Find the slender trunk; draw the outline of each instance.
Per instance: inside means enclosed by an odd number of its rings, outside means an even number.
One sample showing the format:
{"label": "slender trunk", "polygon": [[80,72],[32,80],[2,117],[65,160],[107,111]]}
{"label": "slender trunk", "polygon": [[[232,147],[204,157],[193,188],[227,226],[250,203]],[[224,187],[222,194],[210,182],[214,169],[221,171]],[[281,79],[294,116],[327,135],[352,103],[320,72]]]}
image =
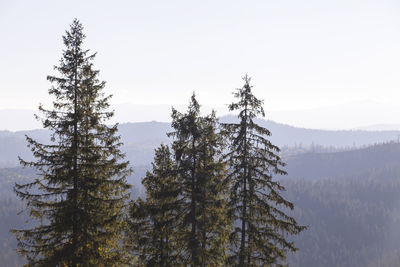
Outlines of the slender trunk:
{"label": "slender trunk", "polygon": [[165,262],[164,247],[163,242],[163,238],[165,237],[161,236],[160,239],[160,252],[161,266],[164,266]]}
{"label": "slender trunk", "polygon": [[[76,253],[78,241],[78,225],[76,213],[78,209],[77,204],[78,176],[78,172],[77,168],[78,162],[77,156],[78,152],[78,133],[77,103],[78,99],[77,96],[78,92],[77,69],[77,63],[76,63],[74,72],[74,111],[73,134],[74,134],[73,141],[73,145],[72,143],[73,149],[73,209],[74,209],[73,213],[72,240],[72,267],[76,267],[77,265]],[[77,50],[75,46],[75,52]]]}
{"label": "slender trunk", "polygon": [[[161,266],[166,266],[166,260],[168,255],[165,255],[164,237],[166,234],[163,230],[163,226],[161,226],[160,246],[160,252]],[[162,214],[162,220],[166,219],[165,218],[165,213],[163,209]]]}
{"label": "slender trunk", "polygon": [[[240,256],[239,260],[240,264],[240,266],[244,266],[245,256],[245,252],[246,232],[246,224],[247,200],[247,192],[246,175],[243,182],[243,197],[242,216],[241,236]],[[246,173],[245,169],[244,172],[245,173]]]}
{"label": "slender trunk", "polygon": [[206,230],[204,228],[204,223],[203,225],[203,229],[202,240],[203,238],[202,243],[202,266],[205,267],[206,267],[206,257],[205,253],[206,249]]}
{"label": "slender trunk", "polygon": [[[169,251],[170,251],[169,245],[169,241],[168,234],[166,236],[166,242],[165,240],[166,246],[166,256],[168,260],[170,257]],[[169,263],[164,265],[165,267],[169,266]],[[171,262],[170,259],[169,262]]]}
{"label": "slender trunk", "polygon": [[206,253],[205,255],[206,249],[206,227],[205,216],[206,218],[205,209],[205,201],[204,188],[202,188],[201,202],[200,200],[201,206],[202,221],[201,228],[201,266],[204,267],[206,266],[206,261],[207,263],[206,257]]}
{"label": "slender trunk", "polygon": [[197,200],[196,191],[196,165],[195,144],[195,138],[193,138],[192,143],[192,157],[193,162],[191,174],[192,182],[192,186],[191,207],[191,223],[192,227],[191,232],[191,255],[193,266],[199,266],[198,243],[198,241],[196,237],[197,226],[196,217],[196,204]]}
{"label": "slender trunk", "polygon": [[[247,232],[248,238],[248,249],[247,260],[248,266],[251,266],[251,260],[253,241],[253,229],[250,228],[250,225],[248,225],[248,234]],[[251,199],[253,198],[254,190],[253,183],[250,182],[251,177],[251,173],[249,169],[248,171],[249,189],[249,198]],[[249,205],[248,210],[249,218],[252,218],[253,214],[253,209],[251,205]]]}
{"label": "slender trunk", "polygon": [[245,103],[245,113],[244,117],[245,121],[244,128],[244,142],[243,161],[244,165],[243,176],[243,186],[242,190],[243,194],[242,218],[241,237],[241,244],[240,249],[239,262],[240,266],[245,266],[244,264],[246,256],[246,223],[248,223],[247,212],[247,171],[248,173],[247,166],[247,112],[247,103]]}

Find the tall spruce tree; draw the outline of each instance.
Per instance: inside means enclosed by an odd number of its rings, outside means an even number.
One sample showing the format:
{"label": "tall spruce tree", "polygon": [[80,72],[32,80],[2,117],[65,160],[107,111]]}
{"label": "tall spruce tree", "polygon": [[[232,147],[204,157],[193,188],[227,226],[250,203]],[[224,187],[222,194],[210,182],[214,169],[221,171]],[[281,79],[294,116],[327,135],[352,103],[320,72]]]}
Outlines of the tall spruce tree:
{"label": "tall spruce tree", "polygon": [[223,266],[226,256],[229,222],[226,212],[226,187],[224,183],[225,167],[222,157],[222,137],[217,131],[217,120],[214,112],[207,116],[200,116],[200,107],[193,93],[187,113],[183,114],[174,109],[172,113],[172,126],[174,131],[168,134],[173,137],[172,147],[176,161],[181,190],[180,196],[182,201],[179,208],[182,215],[178,236],[181,246],[181,255],[183,259],[182,266]]}
{"label": "tall spruce tree", "polygon": [[245,83],[243,87],[237,90],[234,94],[238,101],[229,105],[230,111],[238,111],[238,123],[226,123],[222,125],[229,140],[228,149],[226,156],[229,168],[227,179],[230,184],[229,216],[236,223],[230,236],[231,248],[229,262],[234,266],[284,266],[283,262],[287,251],[296,251],[294,244],[286,239],[287,234],[297,234],[305,228],[298,225],[295,219],[285,214],[285,209],[293,209],[293,204],[282,197],[280,192],[285,189],[279,182],[272,179],[274,174],[287,174],[282,168],[284,164],[278,154],[279,148],[271,143],[268,138],[271,134],[268,130],[255,123],[254,119],[258,116],[264,117],[263,102],[255,97],[252,93],[250,82],[250,78],[246,75],[243,79]]}
{"label": "tall spruce tree", "polygon": [[139,199],[132,203],[130,214],[130,227],[128,240],[130,249],[135,254],[136,260],[136,265],[167,267],[178,266],[181,260],[179,257],[179,247],[177,241],[177,225],[179,221],[180,187],[177,177],[176,167],[170,151],[169,147],[165,145],[161,145],[155,152],[154,162],[152,164],[152,172],[148,171],[142,182],[146,190],[146,200]]}
{"label": "tall spruce tree", "polygon": [[51,131],[51,144],[41,144],[31,138],[27,137],[28,144],[37,160],[29,162],[20,159],[23,165],[35,168],[38,172],[38,176],[32,183],[14,186],[16,194],[27,202],[27,207],[33,219],[38,219],[39,224],[32,229],[14,230],[18,241],[19,252],[28,259],[27,266],[121,266],[126,258],[120,247],[122,236],[124,211],[129,194],[129,186],[126,181],[126,177],[130,172],[127,161],[123,161],[124,156],[119,149],[121,145],[120,138],[117,134],[117,125],[109,127],[105,123],[114,113],[108,112],[110,96],[105,96],[102,91],[106,83],[98,80],[99,71],[93,69],[93,60],[95,56],[82,48],[84,37],[82,24],[76,18],[63,38],[65,49],[59,65],[55,67],[60,76],[51,76],[47,78],[52,84],[49,94],[55,97],[51,111],[39,106],[44,116],[42,120],[43,126]]}

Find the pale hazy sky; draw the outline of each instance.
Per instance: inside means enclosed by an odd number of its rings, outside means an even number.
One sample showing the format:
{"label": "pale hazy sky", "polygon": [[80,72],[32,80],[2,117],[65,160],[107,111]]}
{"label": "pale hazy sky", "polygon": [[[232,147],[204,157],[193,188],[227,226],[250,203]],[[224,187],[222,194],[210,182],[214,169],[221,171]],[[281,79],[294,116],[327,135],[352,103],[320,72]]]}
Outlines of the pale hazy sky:
{"label": "pale hazy sky", "polygon": [[[101,72],[101,78],[107,81],[107,92],[114,94],[113,104],[129,103],[151,105],[156,104],[179,105],[186,104],[192,91],[196,91],[200,102],[205,105],[218,107],[230,102],[232,90],[242,85],[241,76],[247,73],[253,77],[255,95],[265,99],[265,109],[273,111],[309,109],[342,105],[346,103],[375,101],[385,105],[400,105],[400,1],[379,0],[373,1],[364,0],[356,1],[346,0],[324,1],[320,0],[244,1],[182,1],[15,1],[0,0],[0,109],[36,109],[38,103],[49,103],[47,75],[53,74],[52,66],[58,63],[63,48],[61,36],[75,17],[83,23],[87,37],[85,46],[98,54],[95,65]],[[388,122],[399,123],[397,116]]]}

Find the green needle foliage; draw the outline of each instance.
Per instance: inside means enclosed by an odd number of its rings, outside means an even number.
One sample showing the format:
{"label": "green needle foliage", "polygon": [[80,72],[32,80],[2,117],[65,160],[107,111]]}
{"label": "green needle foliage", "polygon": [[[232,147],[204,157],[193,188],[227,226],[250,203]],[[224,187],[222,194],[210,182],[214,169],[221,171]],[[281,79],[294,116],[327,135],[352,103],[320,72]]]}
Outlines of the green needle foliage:
{"label": "green needle foliage", "polygon": [[229,168],[227,178],[230,184],[229,213],[231,219],[235,222],[235,226],[230,236],[230,264],[234,266],[283,266],[287,250],[292,251],[296,250],[293,243],[284,238],[289,234],[297,234],[305,228],[298,225],[295,219],[284,213],[285,209],[293,209],[293,204],[282,197],[279,192],[285,189],[280,183],[272,179],[273,174],[287,174],[282,169],[283,163],[278,155],[279,148],[271,143],[267,138],[272,134],[266,129],[256,124],[253,119],[260,115],[264,117],[263,102],[255,97],[251,92],[250,77],[244,76],[245,85],[233,94],[239,100],[229,105],[230,111],[238,111],[239,123],[228,123],[222,125],[229,140],[228,151],[226,156]]}
{"label": "green needle foliage", "polygon": [[225,261],[229,228],[229,222],[226,212],[226,187],[224,183],[225,167],[222,157],[222,137],[217,131],[217,120],[214,112],[210,115],[204,117],[200,116],[200,107],[193,93],[187,113],[183,114],[174,109],[172,113],[172,126],[174,131],[168,134],[173,137],[172,148],[174,152],[180,184],[180,193],[181,203],[179,208],[182,220],[179,226],[178,240],[181,245],[181,255],[183,259],[182,266],[223,266]]}
{"label": "green needle foliage", "polygon": [[108,112],[110,96],[105,96],[102,91],[106,83],[98,80],[99,71],[93,69],[93,60],[95,56],[82,48],[82,43],[84,39],[83,28],[79,21],[75,19],[63,39],[65,47],[59,66],[54,66],[60,76],[49,76],[48,79],[52,84],[49,94],[55,97],[52,110],[47,110],[40,106],[40,111],[45,115],[42,120],[44,128],[51,130],[51,144],[41,144],[31,138],[27,137],[28,144],[37,160],[32,162],[20,161],[23,165],[35,168],[39,175],[32,183],[14,186],[16,194],[26,202],[31,218],[39,221],[39,225],[31,229],[13,230],[18,240],[19,252],[28,259],[28,266],[122,266],[126,256],[120,248],[123,231],[123,219],[130,188],[126,181],[126,176],[130,174],[127,161],[123,161],[124,156],[119,149],[121,145],[120,138],[117,134],[117,125],[109,127],[105,123],[114,113]]}
{"label": "green needle foliage", "polygon": [[179,256],[179,250],[177,242],[177,226],[179,215],[179,197],[180,187],[177,179],[175,162],[173,161],[169,146],[161,145],[155,152],[155,156],[152,171],[148,171],[142,182],[145,188],[147,193],[145,201],[139,199],[131,204],[131,213],[129,238],[130,250],[136,254],[136,265],[165,267],[178,265],[180,261]]}

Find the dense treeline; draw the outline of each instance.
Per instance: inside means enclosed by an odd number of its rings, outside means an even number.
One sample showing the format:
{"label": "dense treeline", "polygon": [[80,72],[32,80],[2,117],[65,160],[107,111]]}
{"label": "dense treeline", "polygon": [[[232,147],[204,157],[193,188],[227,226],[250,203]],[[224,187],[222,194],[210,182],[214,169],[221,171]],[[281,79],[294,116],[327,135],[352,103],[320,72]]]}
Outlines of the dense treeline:
{"label": "dense treeline", "polygon": [[30,181],[34,175],[34,171],[33,169],[25,168],[1,168],[0,171],[0,193],[1,199],[9,199],[16,198],[15,194],[13,190],[15,183],[26,183]]}
{"label": "dense treeline", "polygon": [[347,151],[342,151],[331,153],[312,153],[308,152],[301,155],[301,157],[287,157],[287,169],[290,178],[302,178],[310,180],[317,180],[323,178],[340,177],[344,178],[362,175],[378,169],[388,167],[392,165],[397,165],[400,157],[400,143],[396,142],[390,142],[388,143],[372,145],[364,148]]}
{"label": "dense treeline", "polygon": [[[17,243],[14,236],[10,232],[10,228],[15,227],[23,227],[26,225],[25,222],[27,218],[26,214],[20,214],[24,207],[23,203],[15,198],[11,199],[4,198],[1,194],[0,197],[0,223],[0,262],[2,266],[8,266],[13,267],[22,266],[25,261],[16,251]],[[4,177],[0,173],[0,186],[3,185],[2,181]]]}
{"label": "dense treeline", "polygon": [[[400,253],[398,249],[400,245],[400,231],[398,230],[400,210],[400,197],[398,193],[400,189],[400,164],[379,168],[359,175],[338,178],[334,176],[330,179],[322,179],[315,181],[308,181],[301,179],[291,179],[282,182],[286,189],[284,196],[295,203],[296,207],[292,215],[303,224],[308,225],[308,229],[294,239],[296,245],[300,250],[293,255],[289,254],[288,259],[289,266],[342,266],[347,267],[364,266],[373,267],[377,266],[388,267],[396,266],[400,259]],[[0,199],[1,221],[0,229],[2,244],[0,255],[0,262],[5,266],[21,266],[23,259],[15,253],[16,243],[15,239],[9,232],[9,228],[17,226],[24,226],[25,217],[17,214],[24,207],[20,201]],[[12,176],[12,171],[8,169],[8,174]],[[4,178],[0,176],[0,182]]]}
{"label": "dense treeline", "polygon": [[297,180],[288,180],[283,182],[287,189],[286,196],[297,204],[293,216],[297,219],[309,226],[308,230],[293,239],[299,247],[299,252],[289,257],[290,266],[396,266],[395,259],[399,260],[400,232],[398,226],[400,222],[400,197],[398,193],[400,189],[400,164],[372,171],[359,176],[348,177],[344,180],[337,177],[315,181]]}

